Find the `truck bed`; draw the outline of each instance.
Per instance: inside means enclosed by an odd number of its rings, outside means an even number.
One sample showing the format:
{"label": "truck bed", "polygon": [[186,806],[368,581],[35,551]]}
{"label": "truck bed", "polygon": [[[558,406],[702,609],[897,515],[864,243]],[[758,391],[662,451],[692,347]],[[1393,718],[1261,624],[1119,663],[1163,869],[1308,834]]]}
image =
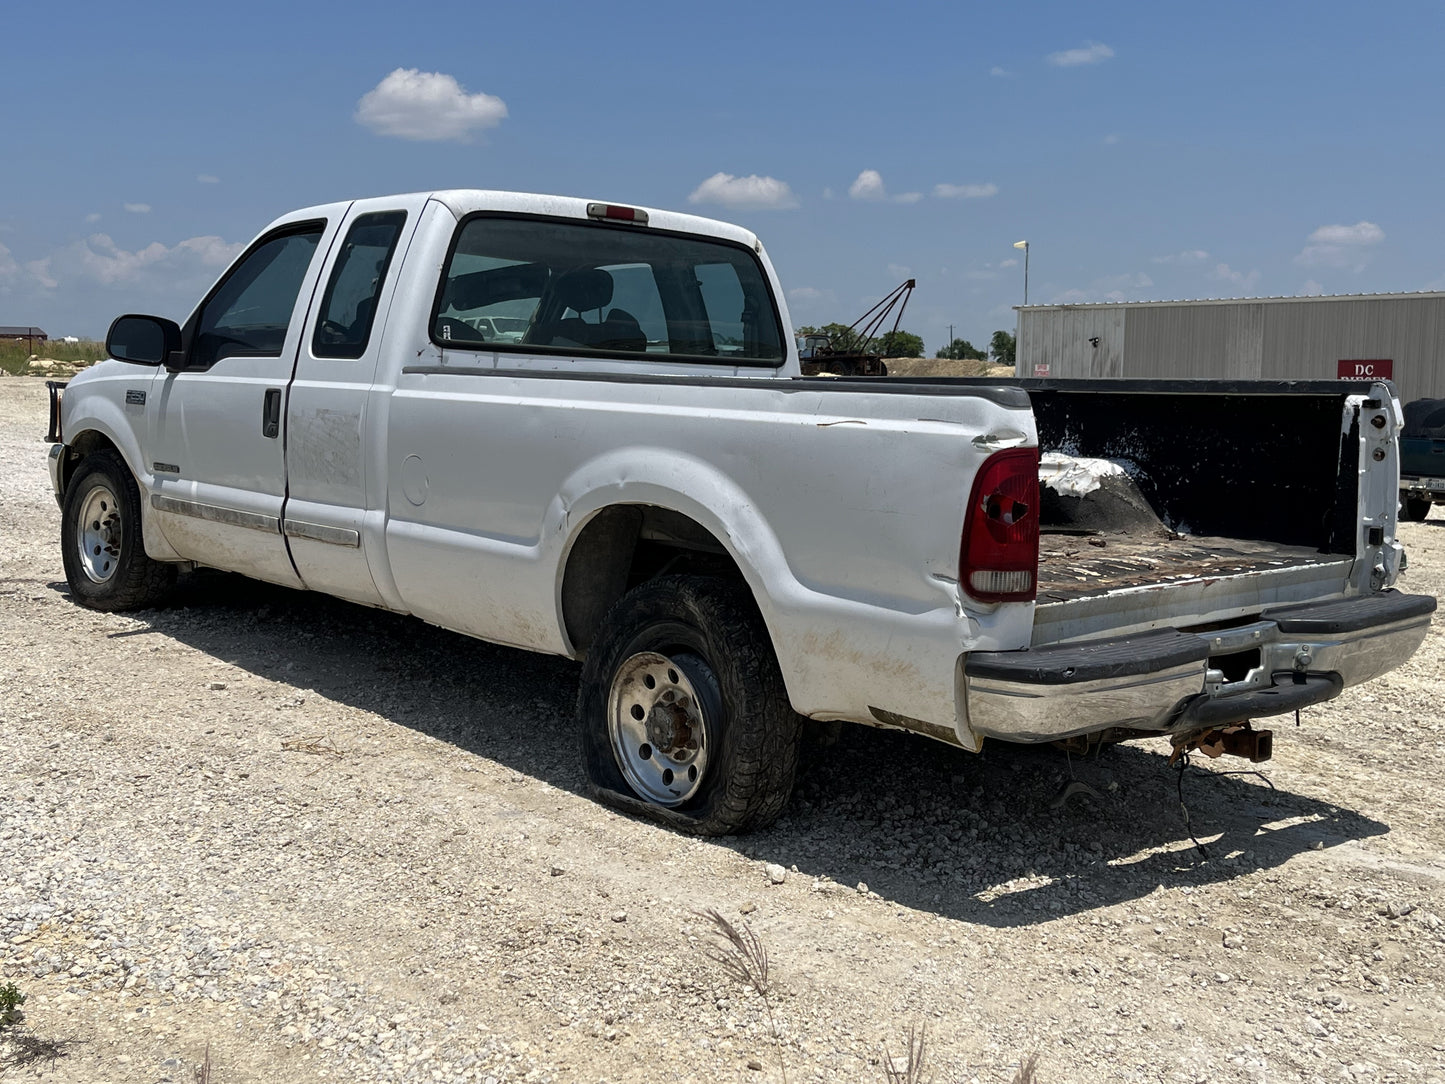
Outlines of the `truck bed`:
{"label": "truck bed", "polygon": [[1038,602],[1042,603],[1084,598],[1123,588],[1154,586],[1181,580],[1238,575],[1256,571],[1335,562],[1338,556],[1323,555],[1313,548],[1231,538],[1187,536],[1152,538],[1046,533],[1040,539]]}
{"label": "truck bed", "polygon": [[1038,645],[1152,628],[1245,618],[1269,606],[1339,595],[1345,590],[1353,559],[1311,548],[1264,541],[1189,535],[1152,537],[1045,533],[1040,540],[1039,584],[1033,643]]}

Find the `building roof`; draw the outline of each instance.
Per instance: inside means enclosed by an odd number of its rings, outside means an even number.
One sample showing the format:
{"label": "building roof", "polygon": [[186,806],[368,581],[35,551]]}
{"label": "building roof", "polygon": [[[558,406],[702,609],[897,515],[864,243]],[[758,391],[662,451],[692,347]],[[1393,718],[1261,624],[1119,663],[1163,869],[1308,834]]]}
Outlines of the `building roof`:
{"label": "building roof", "polygon": [[12,338],[29,337],[48,337],[46,333],[38,327],[0,326],[0,337],[8,337]]}
{"label": "building roof", "polygon": [[1014,306],[1015,310],[1025,312],[1083,309],[1183,306],[1258,304],[1390,300],[1445,300],[1445,291],[1418,291],[1385,293],[1281,296],[1228,298],[1187,299],[1146,301],[1118,301]]}

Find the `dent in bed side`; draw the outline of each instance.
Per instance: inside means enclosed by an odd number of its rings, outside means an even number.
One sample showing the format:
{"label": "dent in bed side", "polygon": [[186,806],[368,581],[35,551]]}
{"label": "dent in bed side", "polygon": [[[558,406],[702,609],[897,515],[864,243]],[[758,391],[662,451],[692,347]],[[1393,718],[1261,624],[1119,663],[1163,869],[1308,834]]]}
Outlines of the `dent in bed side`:
{"label": "dent in bed side", "polygon": [[929,577],[937,601],[923,612],[906,612],[820,592],[798,580],[776,535],[747,494],[735,481],[704,461],[669,450],[631,448],[596,458],[574,473],[548,510],[540,561],[554,570],[554,620],[569,656],[580,652],[566,635],[562,585],[573,546],[591,521],[606,509],[624,505],[645,505],[675,512],[698,524],[716,539],[740,571],[762,613],[795,711],[819,720],[843,719],[876,726],[878,715],[870,709],[955,730],[961,745],[977,749],[958,696],[957,659],[976,645],[1027,642],[1033,607],[1020,605],[964,606],[956,580],[939,576]]}

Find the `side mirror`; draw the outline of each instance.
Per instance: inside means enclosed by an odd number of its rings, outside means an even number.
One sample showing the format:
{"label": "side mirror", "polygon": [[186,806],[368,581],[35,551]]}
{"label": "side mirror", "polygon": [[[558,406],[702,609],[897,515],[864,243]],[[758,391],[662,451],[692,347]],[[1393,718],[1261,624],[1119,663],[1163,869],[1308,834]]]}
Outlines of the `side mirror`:
{"label": "side mirror", "polygon": [[181,350],[181,333],[177,323],[164,318],[146,315],[128,314],[114,319],[106,338],[106,349],[109,356],[118,360],[149,366],[157,366],[169,362],[173,353]]}

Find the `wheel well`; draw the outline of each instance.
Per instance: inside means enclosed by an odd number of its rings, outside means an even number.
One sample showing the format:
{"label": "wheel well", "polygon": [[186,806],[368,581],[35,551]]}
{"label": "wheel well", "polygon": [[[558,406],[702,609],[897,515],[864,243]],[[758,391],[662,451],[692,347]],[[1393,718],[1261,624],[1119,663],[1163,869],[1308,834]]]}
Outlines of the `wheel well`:
{"label": "wheel well", "polygon": [[67,444],[66,453],[61,463],[61,474],[60,481],[62,492],[67,488],[75,469],[86,457],[98,451],[108,449],[121,455],[119,449],[108,437],[96,430],[88,430],[81,433],[72,441]]}
{"label": "wheel well", "polygon": [[606,613],[627,591],[664,573],[723,575],[743,579],[741,570],[726,549],[709,530],[682,513],[652,505],[617,505],[602,510],[586,523],[571,549],[563,576],[561,601],[566,632],[579,654],[583,654],[595,638]]}

